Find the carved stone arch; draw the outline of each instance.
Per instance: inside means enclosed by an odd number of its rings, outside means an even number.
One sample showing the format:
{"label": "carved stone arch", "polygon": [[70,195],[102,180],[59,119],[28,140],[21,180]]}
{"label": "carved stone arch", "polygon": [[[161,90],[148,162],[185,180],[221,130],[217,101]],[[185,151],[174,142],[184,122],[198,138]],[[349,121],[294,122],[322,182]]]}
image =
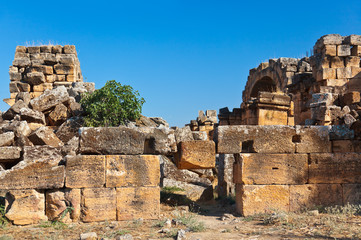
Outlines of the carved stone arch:
{"label": "carved stone arch", "polygon": [[255,98],[257,97],[259,92],[276,92],[278,91],[278,87],[274,80],[271,78],[267,76],[260,79],[253,84],[253,86],[250,91],[250,98]]}

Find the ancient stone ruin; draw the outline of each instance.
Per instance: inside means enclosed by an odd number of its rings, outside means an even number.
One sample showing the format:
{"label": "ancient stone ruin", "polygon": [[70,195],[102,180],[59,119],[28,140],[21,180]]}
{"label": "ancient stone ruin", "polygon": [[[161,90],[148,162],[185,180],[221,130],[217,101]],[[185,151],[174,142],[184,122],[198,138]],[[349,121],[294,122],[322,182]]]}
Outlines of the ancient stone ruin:
{"label": "ancient stone ruin", "polygon": [[5,100],[11,107],[1,115],[0,124],[0,196],[5,196],[6,217],[15,225],[34,224],[44,220],[79,221],[86,222],[137,219],[158,219],[160,210],[160,188],[179,187],[179,194],[193,203],[215,199],[214,193],[220,197],[236,196],[237,212],[245,216],[277,210],[296,211],[321,205],[325,206],[361,203],[361,105],[360,101],[361,81],[361,36],[352,35],[345,37],[333,34],[321,37],[316,43],[313,56],[300,59],[286,58],[272,59],[250,71],[241,106],[230,111],[226,108],[220,109],[219,113],[213,110],[200,111],[197,118],[184,127],[170,127],[162,118],[150,118],[143,116],[136,122],[129,122],[126,126],[87,128],[82,126],[81,93],[95,91],[94,84],[83,82],[79,60],[74,46],[17,47],[13,64],[10,68],[10,98]]}

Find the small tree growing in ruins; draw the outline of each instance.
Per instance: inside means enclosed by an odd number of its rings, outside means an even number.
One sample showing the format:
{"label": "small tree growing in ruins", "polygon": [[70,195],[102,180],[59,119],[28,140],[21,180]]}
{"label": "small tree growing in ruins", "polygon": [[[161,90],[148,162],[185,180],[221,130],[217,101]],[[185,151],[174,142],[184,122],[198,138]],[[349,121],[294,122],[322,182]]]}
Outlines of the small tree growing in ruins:
{"label": "small tree growing in ruins", "polygon": [[100,89],[96,90],[92,93],[87,93],[82,96],[81,103],[85,114],[84,121],[84,125],[88,127],[97,127],[102,126],[107,127],[123,125],[128,121],[133,121],[138,120],[141,114],[142,106],[145,102],[144,98],[140,97],[139,92],[134,90],[130,85],[122,85],[114,80],[111,80],[106,82],[105,86]]}

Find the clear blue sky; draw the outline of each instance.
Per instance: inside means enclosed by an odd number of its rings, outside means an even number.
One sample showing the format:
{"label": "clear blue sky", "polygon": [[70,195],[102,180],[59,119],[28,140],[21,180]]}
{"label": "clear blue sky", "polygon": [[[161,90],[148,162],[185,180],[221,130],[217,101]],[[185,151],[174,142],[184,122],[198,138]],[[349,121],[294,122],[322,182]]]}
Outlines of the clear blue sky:
{"label": "clear blue sky", "polygon": [[[10,94],[8,88],[9,79],[8,68],[12,63],[16,46],[28,43],[43,43],[72,44],[76,45],[84,78],[88,81],[96,83],[96,88],[102,87],[107,80],[115,79],[123,84],[128,84],[138,91],[146,100],[143,110],[143,115],[164,117],[171,125],[181,126],[196,118],[199,110],[239,107],[243,90],[248,76],[248,70],[271,58],[286,57],[302,57],[311,49],[318,38],[324,34],[337,33],[344,35],[361,34],[361,0],[335,1],[239,1],[190,0],[139,1],[0,1],[0,99],[8,98]],[[0,110],[4,111],[9,107],[1,101]]]}

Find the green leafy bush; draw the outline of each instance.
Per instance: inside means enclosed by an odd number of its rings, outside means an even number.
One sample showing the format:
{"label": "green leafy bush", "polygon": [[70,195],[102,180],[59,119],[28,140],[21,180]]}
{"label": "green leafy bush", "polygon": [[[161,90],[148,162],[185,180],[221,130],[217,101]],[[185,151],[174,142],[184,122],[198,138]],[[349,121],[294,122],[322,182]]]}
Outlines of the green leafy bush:
{"label": "green leafy bush", "polygon": [[128,85],[122,85],[114,80],[110,80],[100,89],[96,90],[92,93],[83,94],[81,101],[82,106],[85,113],[84,125],[90,127],[97,127],[102,126],[107,127],[123,125],[128,121],[134,121],[140,118],[143,103],[144,104],[145,100],[139,96],[138,91],[134,91],[132,87]]}

